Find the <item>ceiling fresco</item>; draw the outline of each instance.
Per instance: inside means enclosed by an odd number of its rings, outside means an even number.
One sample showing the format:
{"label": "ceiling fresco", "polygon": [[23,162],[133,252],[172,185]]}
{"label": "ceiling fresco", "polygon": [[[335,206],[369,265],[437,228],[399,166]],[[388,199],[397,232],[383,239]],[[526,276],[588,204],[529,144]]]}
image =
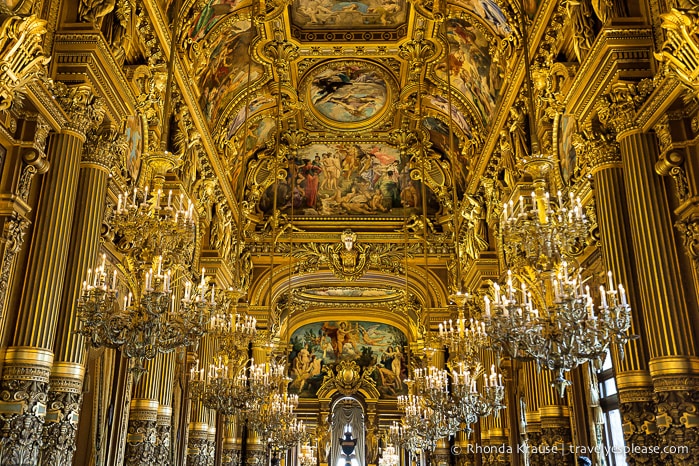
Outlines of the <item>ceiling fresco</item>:
{"label": "ceiling fresco", "polygon": [[[446,20],[433,22],[432,2],[409,3],[405,0],[294,0],[286,5],[272,0],[258,4],[235,0],[195,0],[190,3],[186,26],[200,109],[226,162],[228,178],[238,196],[245,199],[258,229],[274,210],[319,221],[347,218],[401,219],[420,213],[425,196],[430,216],[449,208],[451,183],[466,184],[471,157],[485,138],[504,85],[503,55],[512,27],[497,0],[459,0],[446,5]],[[420,156],[415,144],[421,137],[405,135],[423,133],[429,140],[425,153],[430,159],[417,174]],[[293,148],[278,150],[291,130]],[[273,159],[282,154],[291,154],[282,163]],[[274,164],[284,172],[275,177]],[[451,97],[446,92],[446,83],[452,87]]]}
{"label": "ceiling fresco", "polygon": [[313,113],[324,121],[338,124],[364,122],[374,119],[382,113],[390,97],[385,77],[378,67],[368,62],[347,62],[342,61],[330,63],[312,71],[310,78],[311,82],[307,97]]}
{"label": "ceiling fresco", "polygon": [[304,325],[293,332],[290,339],[291,351],[289,357],[289,392],[297,394],[302,397],[315,397],[324,380],[326,371],[335,367],[342,361],[353,361],[372,378],[382,397],[394,397],[407,394],[407,386],[403,381],[408,378],[406,345],[408,341],[404,333],[397,328],[385,323],[343,320],[318,322]]}
{"label": "ceiling fresco", "polygon": [[498,68],[493,62],[490,52],[490,38],[477,27],[473,27],[465,20],[457,18],[452,18],[446,21],[446,29],[449,46],[449,54],[448,63],[439,63],[435,68],[435,72],[440,79],[447,81],[464,95],[469,103],[476,109],[481,121],[484,125],[488,124],[494,112],[497,99],[503,83],[503,77]]}
{"label": "ceiling fresco", "polygon": [[293,5],[290,9],[292,24],[301,29],[323,30],[352,29],[358,28],[369,29],[393,29],[407,22],[408,3],[404,0],[374,0],[352,1],[330,0],[294,0]]}
{"label": "ceiling fresco", "polygon": [[236,22],[225,28],[229,35],[217,35],[209,44],[208,63],[204,71],[199,77],[200,105],[205,116],[209,122],[215,122],[223,110],[240,88],[250,82],[258,80],[263,74],[263,66],[256,62],[248,53],[255,32],[249,19]]}
{"label": "ceiling fresco", "polygon": [[[274,187],[277,187],[276,206],[282,213],[318,217],[374,216],[405,217],[419,212],[421,205],[421,183],[412,179],[405,159],[401,159],[399,151],[387,144],[361,143],[340,143],[324,144],[315,143],[300,148],[290,164],[285,178],[269,188],[260,200],[260,210],[266,214],[271,213],[274,203]],[[428,209],[432,212],[438,210],[433,197],[428,197]]]}

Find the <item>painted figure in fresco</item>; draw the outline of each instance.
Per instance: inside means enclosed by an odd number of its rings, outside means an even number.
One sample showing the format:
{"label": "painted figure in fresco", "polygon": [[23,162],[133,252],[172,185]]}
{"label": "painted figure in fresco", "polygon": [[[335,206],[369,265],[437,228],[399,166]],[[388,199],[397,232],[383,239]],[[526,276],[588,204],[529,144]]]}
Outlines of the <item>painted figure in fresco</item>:
{"label": "painted figure in fresco", "polygon": [[319,182],[318,176],[322,171],[321,167],[314,165],[310,159],[305,159],[305,165],[298,171],[304,178],[304,183],[303,187],[305,192],[306,204],[309,207],[314,208],[316,207]]}
{"label": "painted figure in fresco", "polygon": [[400,194],[400,198],[402,203],[405,208],[411,208],[419,206],[419,194],[415,186],[413,181],[410,181],[406,187],[402,190]]}
{"label": "painted figure in fresco", "polygon": [[392,371],[396,378],[395,384],[399,390],[402,386],[401,376],[402,366],[402,354],[399,349],[394,350],[393,346],[389,346],[382,356],[382,360],[384,361],[384,366]]}

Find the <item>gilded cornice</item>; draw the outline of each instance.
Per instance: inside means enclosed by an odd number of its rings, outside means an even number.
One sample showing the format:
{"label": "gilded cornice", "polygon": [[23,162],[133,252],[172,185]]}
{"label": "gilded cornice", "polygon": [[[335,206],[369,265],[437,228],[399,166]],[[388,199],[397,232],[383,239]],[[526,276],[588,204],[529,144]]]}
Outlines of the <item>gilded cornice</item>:
{"label": "gilded cornice", "polygon": [[636,120],[640,127],[646,132],[650,130],[655,125],[674,103],[680,97],[687,92],[687,88],[682,85],[672,74],[666,74],[659,79],[656,78],[654,91],[646,100],[636,114]]}
{"label": "gilded cornice", "polygon": [[602,29],[594,43],[585,61],[580,67],[574,79],[565,102],[568,113],[574,114],[577,121],[582,122],[586,121],[594,110],[595,103],[615,79],[626,76],[650,76],[649,69],[653,44],[651,30],[648,26],[631,25],[624,27],[607,27]]}
{"label": "gilded cornice", "polygon": [[107,118],[115,124],[119,124],[126,116],[134,114],[136,99],[121,66],[114,60],[109,47],[100,33],[58,32],[55,37],[54,62],[57,70],[55,79],[71,82],[78,80],[88,82],[98,95],[103,96],[106,102]]}
{"label": "gilded cornice", "polygon": [[43,117],[51,127],[52,129],[57,130],[66,126],[69,120],[61,108],[48,87],[52,83],[48,82],[35,82],[27,85],[27,96]]}

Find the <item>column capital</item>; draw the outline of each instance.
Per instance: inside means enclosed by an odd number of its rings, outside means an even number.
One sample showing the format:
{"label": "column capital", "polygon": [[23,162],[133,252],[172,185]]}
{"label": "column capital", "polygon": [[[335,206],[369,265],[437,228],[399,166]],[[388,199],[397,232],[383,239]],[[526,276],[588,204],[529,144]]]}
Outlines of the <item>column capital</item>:
{"label": "column capital", "polygon": [[100,132],[92,131],[87,134],[87,138],[83,148],[81,160],[82,166],[91,165],[108,172],[118,165],[128,147],[125,134],[109,129]]}
{"label": "column capital", "polygon": [[578,155],[580,156],[582,165],[587,166],[592,174],[604,169],[618,167],[622,167],[622,162],[620,149],[614,133],[601,128],[597,129],[589,128],[574,135],[573,144]]}
{"label": "column capital", "polygon": [[69,86],[59,81],[54,81],[52,87],[52,91],[56,100],[62,108],[68,115],[70,119],[67,129],[74,131],[80,137],[84,140],[88,132],[101,124],[106,110],[106,105],[104,99],[94,94],[92,89],[89,85],[83,84]]}
{"label": "column capital", "polygon": [[622,138],[628,133],[640,130],[636,117],[636,113],[655,88],[651,79],[643,79],[637,83],[626,81],[618,81],[613,84],[609,93],[602,96],[597,100],[596,105],[597,114],[599,119],[602,124],[611,128],[616,132],[617,139]]}

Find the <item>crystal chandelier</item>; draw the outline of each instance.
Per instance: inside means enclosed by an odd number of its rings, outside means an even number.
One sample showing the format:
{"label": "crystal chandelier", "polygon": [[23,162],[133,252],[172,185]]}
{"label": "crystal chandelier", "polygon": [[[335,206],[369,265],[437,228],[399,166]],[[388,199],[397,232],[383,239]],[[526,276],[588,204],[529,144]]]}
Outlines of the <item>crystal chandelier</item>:
{"label": "crystal chandelier", "polygon": [[106,264],[106,256],[102,255],[102,263],[94,270],[88,269],[87,278],[83,283],[81,296],[78,301],[78,311],[82,326],[77,332],[87,338],[94,347],[120,348],[128,358],[133,358],[135,362],[132,370],[143,371],[143,361],[154,358],[158,353],[164,353],[194,343],[204,333],[211,310],[214,306],[214,289],[208,290],[202,269],[202,278],[198,288],[193,288],[191,282],[185,281],[180,300],[176,299],[171,270],[164,270],[162,256],[155,257],[153,265],[144,275],[143,280],[136,296],[131,292],[121,298],[117,289],[117,270],[111,276]]}
{"label": "crystal chandelier", "polygon": [[[275,448],[282,450],[290,448],[305,439],[307,435],[303,421],[298,419],[294,411],[298,405],[298,395],[289,394],[284,390],[280,393],[274,393],[269,396],[249,419],[252,428],[264,439]],[[288,379],[284,378],[285,383],[288,383]]]}
{"label": "crystal chandelier", "polygon": [[399,466],[400,458],[396,451],[395,447],[390,444],[384,448],[381,456],[379,460],[379,466]]}
{"label": "crystal chandelier", "polygon": [[[459,420],[453,416],[453,412],[448,409],[436,409],[431,406],[435,400],[429,399],[427,395],[419,394],[411,394],[398,396],[398,408],[404,412],[402,427],[405,433],[401,445],[412,451],[433,451],[436,447],[437,441],[441,438],[452,435],[458,430]],[[413,381],[407,381],[408,385],[412,385]]]}
{"label": "crystal chandelier", "polygon": [[255,339],[256,333],[256,319],[249,315],[244,315],[238,311],[238,300],[245,293],[231,287],[223,293],[220,301],[212,313],[208,328],[208,333],[216,339],[220,351],[226,354],[230,357],[237,356],[247,357],[248,348],[251,342]]}
{"label": "crystal chandelier", "polygon": [[[452,435],[459,430],[464,430],[469,436],[472,430],[471,425],[477,422],[479,418],[494,414],[504,407],[504,387],[502,383],[502,376],[497,374],[494,364],[491,368],[491,374],[487,375],[479,361],[471,367],[464,362],[454,362],[450,365],[451,371],[429,367],[425,369],[415,369],[415,389],[426,406],[443,418],[443,436]],[[410,415],[418,411],[417,406],[420,400],[406,400],[410,408]],[[482,386],[478,387],[478,380],[482,380]]]}
{"label": "crystal chandelier", "polygon": [[176,265],[188,263],[191,257],[195,234],[193,215],[194,205],[188,200],[188,207],[184,209],[184,195],[180,193],[176,207],[172,201],[172,189],[168,193],[166,206],[161,206],[164,202],[162,190],[158,188],[150,199],[147,185],[139,199],[138,189],[134,188],[132,196],[119,194],[117,207],[112,220],[112,225],[115,231],[131,248],[131,254],[146,262],[152,257],[159,255],[169,264]]}
{"label": "crystal chandelier", "polygon": [[299,451],[298,458],[299,464],[302,466],[313,466],[316,462],[316,458],[315,447],[306,443],[302,445]]}
{"label": "crystal chandelier", "polygon": [[599,286],[599,304],[596,304],[588,286],[583,284],[581,267],[574,273],[570,273],[567,262],[563,261],[557,274],[550,273],[543,276],[541,282],[543,297],[548,290],[553,299],[543,299],[541,309],[535,305],[531,293],[522,282],[519,288],[514,285],[512,275],[508,270],[507,286],[503,289],[494,283],[494,302],[485,296],[485,317],[487,330],[496,350],[518,359],[533,359],[540,366],[556,372],[556,378],[552,383],[562,397],[569,383],[565,378],[565,373],[588,361],[601,363],[610,345],[617,344],[621,350],[624,344],[631,338],[628,334],[631,322],[631,310],[622,284],[615,286],[611,272],[607,273],[608,287]]}
{"label": "crystal chandelier", "polygon": [[471,316],[476,314],[474,297],[467,293],[458,292],[449,297],[456,304],[458,311],[458,316],[456,320],[456,327],[451,319],[439,324],[437,337],[440,344],[448,350],[450,363],[459,363],[471,366],[478,363],[478,352],[487,346],[488,341],[485,324],[473,317],[467,319],[465,315],[465,306],[469,307]]}
{"label": "crystal chandelier", "polygon": [[223,354],[217,358],[216,362],[209,365],[208,370],[198,368],[198,364],[192,369],[191,378],[191,388],[193,397],[197,398],[208,408],[214,410],[223,415],[236,415],[244,417],[254,417],[271,393],[278,388],[284,379],[284,367],[276,364],[257,364],[252,360],[241,367],[237,364],[238,358]]}
{"label": "crystal chandelier", "polygon": [[580,200],[571,193],[568,204],[563,202],[561,191],[558,192],[558,204],[552,202],[548,191],[537,189],[532,192],[530,201],[524,196],[520,196],[516,205],[511,201],[503,204],[503,216],[501,220],[501,230],[503,238],[503,245],[507,260],[514,267],[530,267],[535,270],[548,271],[553,269],[564,257],[569,256],[582,244],[588,232],[588,222],[583,212]]}

